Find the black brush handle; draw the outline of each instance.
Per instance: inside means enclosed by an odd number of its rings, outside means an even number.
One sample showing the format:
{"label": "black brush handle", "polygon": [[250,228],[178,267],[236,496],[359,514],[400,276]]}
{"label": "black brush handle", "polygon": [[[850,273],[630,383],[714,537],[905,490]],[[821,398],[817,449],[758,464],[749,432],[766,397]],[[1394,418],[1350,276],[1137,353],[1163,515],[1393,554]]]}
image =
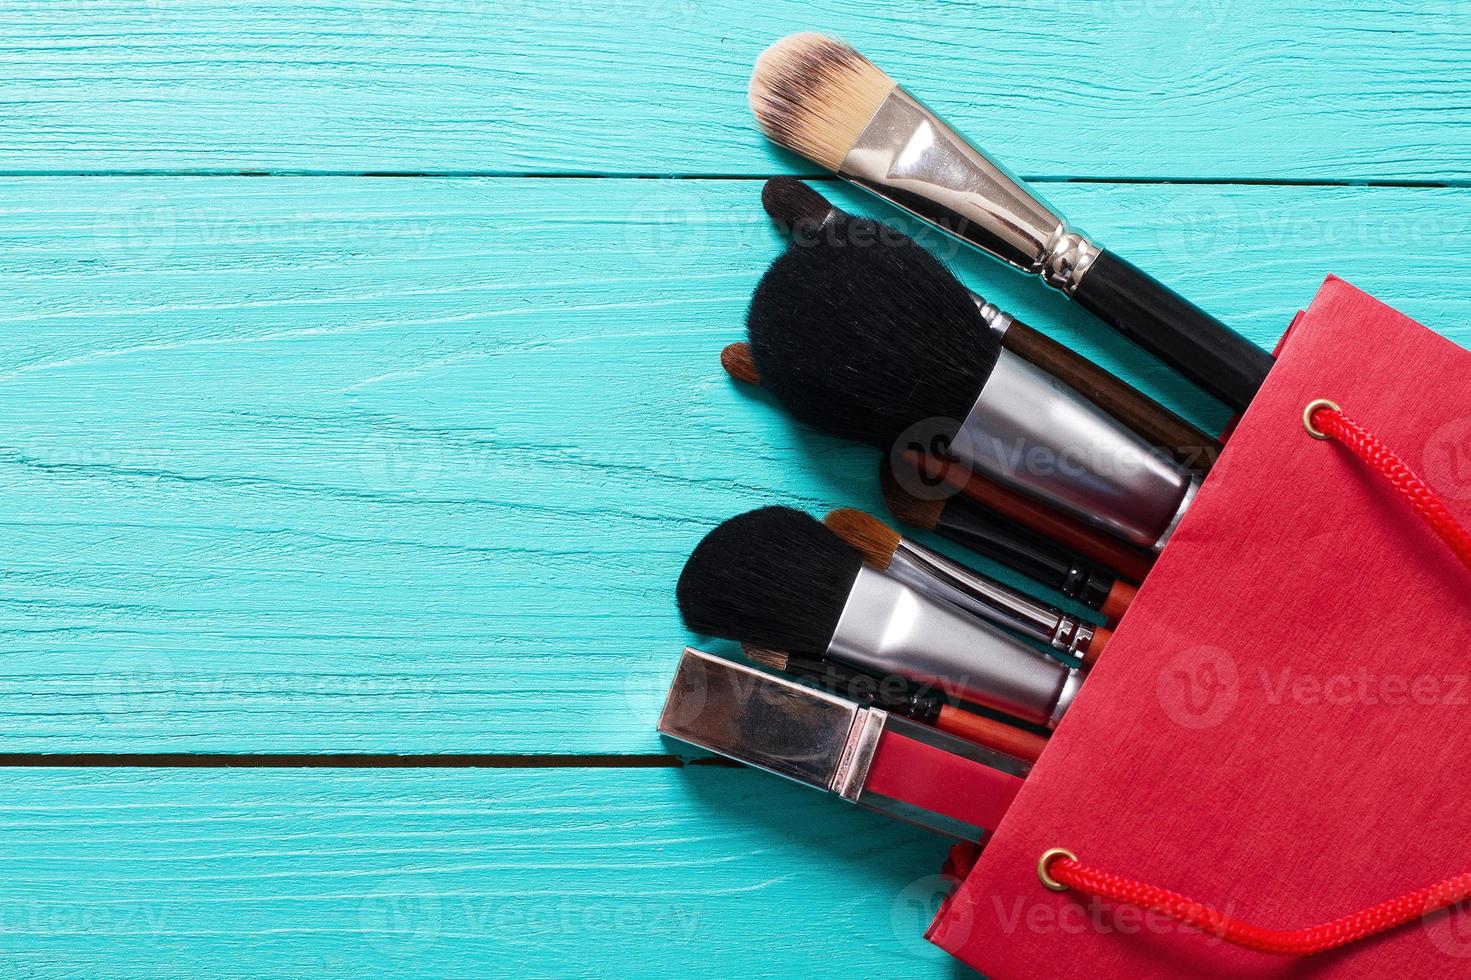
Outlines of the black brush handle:
{"label": "black brush handle", "polygon": [[1012,569],[1095,609],[1103,607],[1115,584],[1115,578],[1048,540],[1013,524],[962,498],[950,499],[934,528],[942,536]]}
{"label": "black brush handle", "polygon": [[1109,252],[1102,251],[1084,275],[1073,296],[1078,303],[1109,326],[1235,410],[1244,412],[1274,364],[1274,357],[1133,265]]}

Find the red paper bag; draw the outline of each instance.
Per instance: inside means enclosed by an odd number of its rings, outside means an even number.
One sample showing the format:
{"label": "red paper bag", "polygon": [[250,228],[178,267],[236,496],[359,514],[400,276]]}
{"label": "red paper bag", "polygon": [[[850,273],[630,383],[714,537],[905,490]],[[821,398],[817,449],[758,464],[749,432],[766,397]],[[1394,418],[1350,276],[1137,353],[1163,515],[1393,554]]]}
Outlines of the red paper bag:
{"label": "red paper bag", "polygon": [[1315,399],[1330,398],[1420,472],[1463,524],[1471,522],[1471,355],[1340,280],[1330,278],[1285,340],[1280,359],[1084,688],[986,848],[931,927],[930,939],[995,980],[1180,977],[1471,977],[1471,913],[1457,907],[1326,954],[1291,958],[1249,951],[1140,908],[1043,888],[1037,861],[1050,847],[1068,848],[1085,864],[1168,888],[1254,924],[1285,929],[1320,924],[1471,869],[1471,643],[1471,577],[1383,477],[1337,443],[1315,440],[1304,430],[1303,409]]}

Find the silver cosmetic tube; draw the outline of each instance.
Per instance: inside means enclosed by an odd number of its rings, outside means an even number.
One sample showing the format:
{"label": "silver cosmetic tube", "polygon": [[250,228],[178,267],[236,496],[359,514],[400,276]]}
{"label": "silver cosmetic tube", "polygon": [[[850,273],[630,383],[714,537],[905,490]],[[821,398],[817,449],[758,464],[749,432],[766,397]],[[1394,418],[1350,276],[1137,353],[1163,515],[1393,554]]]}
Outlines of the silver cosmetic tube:
{"label": "silver cosmetic tube", "polygon": [[991,375],[951,443],[951,454],[972,468],[1136,546],[1161,552],[1194,496],[1199,480],[1190,472],[1158,453],[1142,438],[1067,385],[1013,353],[1003,350]]}
{"label": "silver cosmetic tube", "polygon": [[[985,835],[998,818],[1030,767],[1010,757],[930,727],[691,648],[686,648],[677,669],[657,727],[662,734],[841,798],[856,805],[966,840],[980,841]],[[868,783],[874,762],[884,740],[895,735],[936,748],[956,760],[958,769],[989,785],[999,798],[991,806],[979,806],[967,814],[944,814],[902,798],[875,791]]]}
{"label": "silver cosmetic tube", "polygon": [[922,545],[902,538],[886,570],[890,576],[916,589],[948,602],[992,623],[1048,645],[1070,656],[1080,658],[1095,634],[1092,626],[1026,594],[974,571]]}
{"label": "silver cosmetic tube", "polygon": [[957,607],[929,596],[880,571],[865,566],[860,569],[825,654],[878,676],[893,674],[937,687],[956,697],[1006,713],[1020,719],[1052,728],[1058,723],[1081,685],[1081,674]]}
{"label": "silver cosmetic tube", "polygon": [[838,174],[907,211],[967,241],[1023,271],[1036,274],[1065,293],[1072,294],[1101,251],[1083,236],[1070,230],[1060,216],[1000,166],[965,140],[905,91],[897,86],[880,106],[842,162]]}

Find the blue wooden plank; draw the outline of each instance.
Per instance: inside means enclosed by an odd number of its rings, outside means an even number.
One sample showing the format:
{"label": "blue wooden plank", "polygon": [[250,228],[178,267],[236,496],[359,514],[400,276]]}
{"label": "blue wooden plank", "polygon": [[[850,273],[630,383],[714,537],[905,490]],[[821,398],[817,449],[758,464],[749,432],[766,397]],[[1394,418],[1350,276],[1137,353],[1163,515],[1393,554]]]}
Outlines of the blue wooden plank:
{"label": "blue wooden plank", "polygon": [[[0,181],[0,569],[0,744],[9,751],[661,752],[652,724],[684,633],[670,595],[684,555],[714,521],[765,502],[877,508],[874,452],[798,428],[766,400],[723,379],[714,357],[740,331],[745,300],[779,243],[758,209],[756,181],[38,178]],[[1332,270],[1464,342],[1471,306],[1455,284],[1471,273],[1471,190],[1065,184],[1053,195],[1092,232],[1261,342],[1269,344]],[[1219,424],[1224,419],[1040,286],[937,241],[972,286],[1184,408]]]}
{"label": "blue wooden plank", "polygon": [[451,171],[485,173],[758,174],[786,170],[793,162],[764,143],[747,115],[744,92],[752,61],[766,44],[789,31],[816,29],[843,34],[1021,173],[1054,176],[1466,180],[1470,164],[1471,8],[1459,0],[1374,0],[1326,7],[1315,0],[1031,0],[998,4],[836,1],[817,9],[802,0],[624,0],[618,3],[451,0],[285,0],[267,5],[210,0],[179,4],[89,0],[84,6],[27,2],[0,7],[0,85],[5,93],[0,169],[8,172],[138,170]]}
{"label": "blue wooden plank", "polygon": [[376,771],[190,770],[8,770],[0,782],[5,874],[0,875],[0,972],[7,976],[165,977],[374,976],[558,977],[587,976],[781,977],[834,975],[950,977],[956,969],[921,937],[944,885],[937,875],[948,842],[754,771],[710,768],[685,770]]}

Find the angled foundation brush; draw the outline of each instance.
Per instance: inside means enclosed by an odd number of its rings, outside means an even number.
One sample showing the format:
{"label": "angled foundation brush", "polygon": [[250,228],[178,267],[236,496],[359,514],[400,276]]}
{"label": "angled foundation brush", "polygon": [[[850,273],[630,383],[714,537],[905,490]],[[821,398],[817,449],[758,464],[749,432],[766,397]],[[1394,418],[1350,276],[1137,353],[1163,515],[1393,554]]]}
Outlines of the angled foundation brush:
{"label": "angled foundation brush", "polygon": [[[971,296],[983,320],[1000,341],[1001,346],[1069,385],[1146,439],[1152,445],[1165,449],[1179,462],[1199,472],[1207,472],[1223,448],[1221,443],[1109,372],[972,292]],[[806,184],[788,176],[768,180],[761,195],[764,208],[776,224],[801,245],[843,228],[848,215]],[[906,237],[899,230],[877,223],[888,232],[882,236],[887,240]],[[868,243],[836,243],[853,247],[866,247]]]}
{"label": "angled foundation brush", "polygon": [[710,532],[688,559],[677,586],[677,602],[686,624],[693,630],[757,646],[815,654],[879,676],[895,675],[1034,724],[1054,727],[1075,697],[1083,675],[947,603],[940,602],[866,565],[862,556],[812,517],[789,508],[768,507],[731,518]]}
{"label": "angled foundation brush", "polygon": [[1044,538],[981,507],[962,495],[924,500],[902,487],[886,459],[880,468],[881,491],[890,513],[903,524],[925,530],[932,530],[944,538],[968,548],[1096,610],[1113,622],[1121,618],[1136,594],[1137,588]]}
{"label": "angled foundation brush", "polygon": [[1076,231],[1032,192],[959,135],[850,45],[818,34],[804,33],[783,38],[761,54],[750,81],[749,102],[761,127],[773,141],[1020,270],[1037,275],[1129,339],[1237,411],[1246,409],[1273,364],[1272,356],[1124,260],[1100,248]]}
{"label": "angled foundation brush", "polygon": [[999,345],[964,286],[935,258],[911,240],[878,240],[866,219],[848,218],[845,240],[859,234],[873,241],[867,248],[846,247],[821,240],[791,247],[771,265],[756,289],[748,313],[748,338],[761,381],[800,419],[835,434],[866,440],[884,449],[913,442],[945,444],[945,453],[968,467],[1140,549],[1162,550],[1196,494],[1198,477],[1152,448],[1143,438],[1067,385]]}
{"label": "angled foundation brush", "polygon": [[748,659],[765,667],[810,681],[841,696],[916,720],[1029,763],[1035,763],[1046,745],[1046,739],[1034,733],[951,705],[939,698],[922,696],[908,682],[892,683],[896,678],[881,679],[851,669],[828,659],[794,655],[787,652],[745,645],[742,651]]}
{"label": "angled foundation brush", "polygon": [[867,564],[923,593],[952,604],[998,626],[1037,641],[1091,666],[1103,651],[1112,635],[1109,629],[1083,621],[902,536],[871,515],[853,508],[841,508],[828,513],[822,522],[839,537],[862,554]]}

